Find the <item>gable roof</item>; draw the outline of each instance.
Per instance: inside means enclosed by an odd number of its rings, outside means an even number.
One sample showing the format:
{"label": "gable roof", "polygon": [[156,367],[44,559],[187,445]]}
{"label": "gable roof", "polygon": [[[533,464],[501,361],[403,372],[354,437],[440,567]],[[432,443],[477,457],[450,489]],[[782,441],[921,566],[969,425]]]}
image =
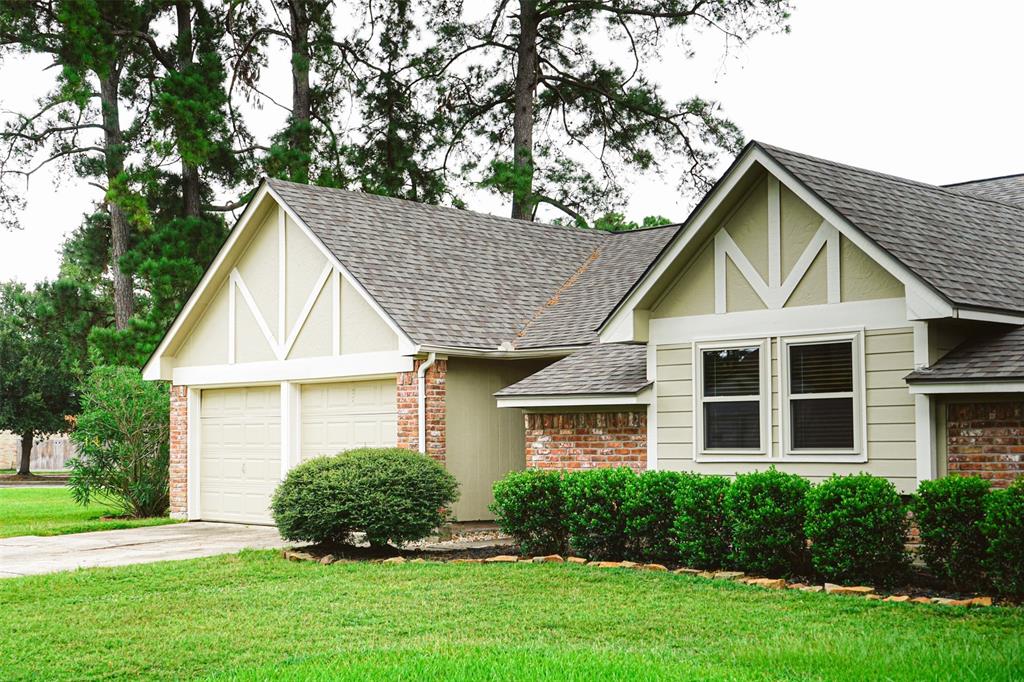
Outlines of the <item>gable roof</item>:
{"label": "gable roof", "polygon": [[646,345],[611,343],[600,343],[583,348],[514,384],[498,391],[493,395],[501,397],[612,394],[633,394],[651,384],[646,375]]}
{"label": "gable roof", "polygon": [[940,382],[953,381],[961,382],[980,381],[1003,381],[1024,379],[1024,327],[1018,327],[966,342],[943,357],[930,367],[914,371],[905,378],[910,383]]}
{"label": "gable roof", "polygon": [[621,234],[524,221],[357,192],[269,180],[267,184],[338,259],[411,339],[419,344],[493,351],[506,342],[518,349],[588,344],[596,340],[596,325],[640,275],[679,228],[675,225]]}
{"label": "gable roof", "polygon": [[1018,174],[943,185],[945,188],[964,193],[973,194],[1005,203],[1013,204],[1019,206],[1024,206],[1024,174]]}

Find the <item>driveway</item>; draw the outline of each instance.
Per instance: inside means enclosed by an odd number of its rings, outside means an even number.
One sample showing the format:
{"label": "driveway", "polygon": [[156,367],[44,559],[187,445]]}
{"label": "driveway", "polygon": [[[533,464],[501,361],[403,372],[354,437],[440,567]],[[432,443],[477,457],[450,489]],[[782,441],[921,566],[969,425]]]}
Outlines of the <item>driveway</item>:
{"label": "driveway", "polygon": [[160,526],[64,535],[47,537],[27,536],[0,539],[0,578],[51,573],[73,569],[123,565],[196,558],[236,552],[246,548],[265,549],[286,546],[275,527],[205,522],[193,522]]}

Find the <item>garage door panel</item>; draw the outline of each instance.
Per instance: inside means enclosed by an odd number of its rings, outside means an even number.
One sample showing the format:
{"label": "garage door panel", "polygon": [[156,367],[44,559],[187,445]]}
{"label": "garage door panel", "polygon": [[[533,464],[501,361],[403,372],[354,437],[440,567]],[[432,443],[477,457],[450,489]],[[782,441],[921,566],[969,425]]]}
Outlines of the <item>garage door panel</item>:
{"label": "garage door panel", "polygon": [[303,385],[301,396],[301,459],[306,460],[319,455],[332,454],[349,449],[366,446],[393,447],[397,441],[397,412],[396,381],[382,380]]}

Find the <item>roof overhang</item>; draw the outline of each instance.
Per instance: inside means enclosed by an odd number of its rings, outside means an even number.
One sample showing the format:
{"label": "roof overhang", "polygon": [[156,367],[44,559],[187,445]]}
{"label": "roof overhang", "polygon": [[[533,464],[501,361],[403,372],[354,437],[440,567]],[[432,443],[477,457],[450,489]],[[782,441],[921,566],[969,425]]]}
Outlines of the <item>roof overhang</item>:
{"label": "roof overhang", "polygon": [[583,408],[613,406],[645,406],[651,404],[652,392],[651,386],[647,386],[639,391],[632,393],[555,394],[545,395],[521,395],[497,397],[497,408],[550,408],[554,407],[565,408],[578,407]]}
{"label": "roof overhang", "polygon": [[934,381],[908,379],[909,393],[928,395],[937,394],[973,394],[1010,393],[1024,393],[1024,378],[996,380],[962,380]]}

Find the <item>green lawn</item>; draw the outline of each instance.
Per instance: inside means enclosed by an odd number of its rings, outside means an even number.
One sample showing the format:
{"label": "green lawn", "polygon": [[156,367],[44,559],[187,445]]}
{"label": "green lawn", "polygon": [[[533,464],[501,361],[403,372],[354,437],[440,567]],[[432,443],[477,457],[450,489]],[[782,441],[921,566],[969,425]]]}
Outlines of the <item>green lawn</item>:
{"label": "green lawn", "polygon": [[58,488],[0,487],[0,538],[27,535],[53,535],[166,524],[173,522],[168,518],[130,519],[100,519],[116,512],[104,504],[93,503],[86,507],[79,506],[73,500],[69,489],[62,487]]}
{"label": "green lawn", "polygon": [[23,578],[0,581],[0,667],[4,679],[144,679],[297,680],[481,680],[869,680],[1008,680],[1024,678],[1024,611],[1006,608],[974,609],[871,602],[859,598],[776,591],[668,574],[564,565],[338,564],[327,566],[283,561],[275,552],[246,552],[208,559]]}

